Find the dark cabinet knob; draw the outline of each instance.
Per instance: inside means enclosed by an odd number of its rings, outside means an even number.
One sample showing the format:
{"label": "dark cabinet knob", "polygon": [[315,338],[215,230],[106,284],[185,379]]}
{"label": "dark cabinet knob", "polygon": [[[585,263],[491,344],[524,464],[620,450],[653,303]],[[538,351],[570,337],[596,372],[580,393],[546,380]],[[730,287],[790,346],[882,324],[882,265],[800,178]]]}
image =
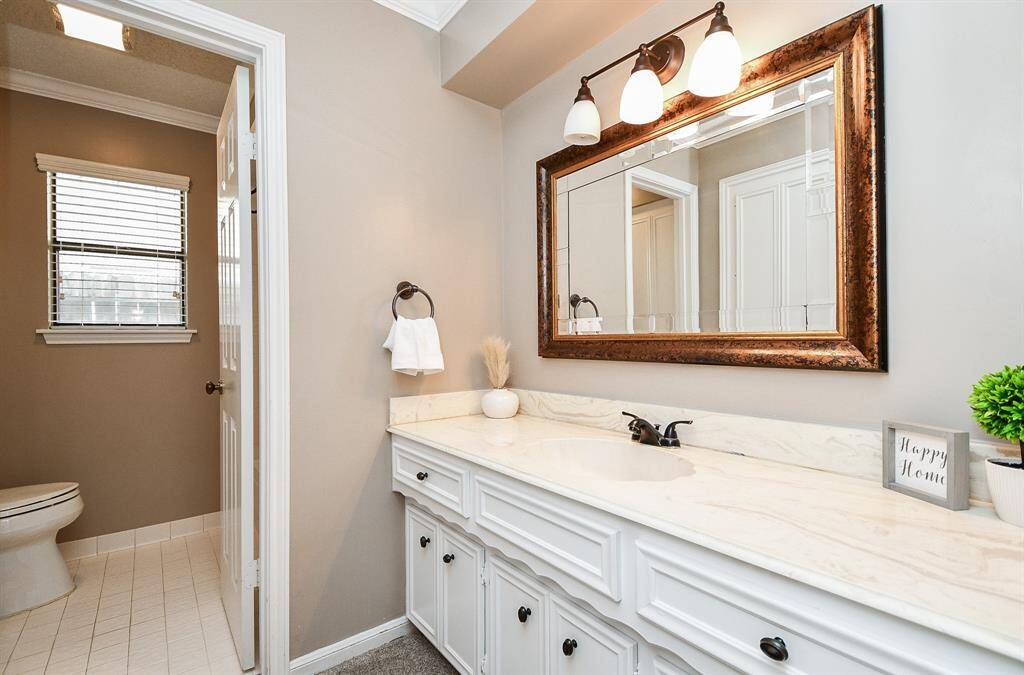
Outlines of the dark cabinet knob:
{"label": "dark cabinet knob", "polygon": [[223,382],[219,380],[218,382],[208,381],[205,384],[205,390],[208,395],[211,395],[215,393],[222,394],[224,389]]}
{"label": "dark cabinet knob", "polygon": [[771,638],[765,637],[760,640],[760,648],[762,652],[772,660],[781,662],[788,659],[788,651],[782,638],[778,637]]}
{"label": "dark cabinet knob", "polygon": [[567,638],[563,641],[562,646],[562,651],[565,656],[571,656],[574,652],[578,645],[576,640]]}
{"label": "dark cabinet knob", "polygon": [[427,480],[425,479],[429,476],[427,472],[418,472],[416,475],[417,480],[422,481]]}
{"label": "dark cabinet knob", "polygon": [[431,539],[427,537],[423,536],[419,537],[419,541],[421,548],[426,548],[426,546],[430,543]]}
{"label": "dark cabinet knob", "polygon": [[528,617],[532,614],[532,610],[524,606],[520,606],[517,612],[518,620],[522,623],[526,623]]}
{"label": "dark cabinet knob", "polygon": [[455,555],[452,553],[447,553],[442,557],[442,561],[447,564],[449,564],[455,559]]}

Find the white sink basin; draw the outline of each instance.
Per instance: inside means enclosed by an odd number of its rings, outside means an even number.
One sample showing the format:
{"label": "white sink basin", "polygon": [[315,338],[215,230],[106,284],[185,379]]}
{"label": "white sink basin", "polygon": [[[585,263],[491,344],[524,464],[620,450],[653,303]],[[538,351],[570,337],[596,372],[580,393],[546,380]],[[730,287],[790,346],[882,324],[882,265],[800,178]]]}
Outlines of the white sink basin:
{"label": "white sink basin", "polygon": [[657,482],[673,480],[693,473],[693,465],[684,459],[664,450],[635,442],[592,438],[567,438],[540,441],[527,444],[522,452],[522,458],[542,472],[565,478],[574,475],[613,481],[634,481]]}

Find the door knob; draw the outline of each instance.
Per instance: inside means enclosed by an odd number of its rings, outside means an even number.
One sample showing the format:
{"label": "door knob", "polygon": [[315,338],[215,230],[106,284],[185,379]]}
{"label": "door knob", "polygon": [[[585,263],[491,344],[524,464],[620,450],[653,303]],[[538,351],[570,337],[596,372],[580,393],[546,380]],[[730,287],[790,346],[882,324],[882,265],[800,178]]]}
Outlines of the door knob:
{"label": "door knob", "polygon": [[219,394],[223,394],[223,381],[219,380],[215,383],[212,381],[207,381],[205,385],[205,390],[208,395],[212,395],[215,391]]}
{"label": "door knob", "polygon": [[426,548],[426,546],[431,542],[430,538],[423,536],[419,537],[419,541],[421,548]]}
{"label": "door knob", "polygon": [[455,555],[452,553],[448,553],[448,554],[443,555],[442,560],[445,564],[449,564],[455,559]]}
{"label": "door knob", "polygon": [[574,652],[578,645],[576,639],[566,639],[562,642],[562,651],[565,656],[571,656]]}
{"label": "door knob", "polygon": [[532,613],[531,609],[524,606],[520,606],[517,613],[518,619],[521,623],[526,623],[529,617]]}
{"label": "door knob", "polygon": [[788,651],[782,638],[778,637],[773,638],[765,637],[760,640],[759,646],[762,652],[771,659],[780,662],[784,661],[788,659]]}
{"label": "door knob", "polygon": [[416,475],[417,480],[422,481],[427,480],[425,479],[429,476],[427,472],[418,472]]}

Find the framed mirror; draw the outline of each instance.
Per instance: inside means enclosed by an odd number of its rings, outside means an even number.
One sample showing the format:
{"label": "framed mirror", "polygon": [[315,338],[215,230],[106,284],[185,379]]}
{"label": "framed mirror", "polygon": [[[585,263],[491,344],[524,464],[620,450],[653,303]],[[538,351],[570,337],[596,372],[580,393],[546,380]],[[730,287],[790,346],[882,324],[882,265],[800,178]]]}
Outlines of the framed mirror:
{"label": "framed mirror", "polygon": [[877,8],[870,7],[745,64],[739,89],[724,97],[703,99],[686,91],[667,102],[663,117],[645,126],[620,123],[603,131],[596,145],[569,147],[537,163],[539,316],[539,354],[545,357],[880,371],[885,369],[880,81],[878,67]]}

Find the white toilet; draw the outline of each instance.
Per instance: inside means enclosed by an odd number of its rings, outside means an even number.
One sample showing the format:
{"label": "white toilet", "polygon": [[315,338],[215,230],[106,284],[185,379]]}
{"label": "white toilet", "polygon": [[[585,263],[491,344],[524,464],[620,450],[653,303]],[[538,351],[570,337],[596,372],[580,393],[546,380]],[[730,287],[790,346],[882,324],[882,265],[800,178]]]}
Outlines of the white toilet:
{"label": "white toilet", "polygon": [[0,619],[48,603],[69,593],[75,588],[66,564],[56,544],[56,532],[71,523],[81,514],[84,506],[77,483],[67,482],[25,486],[0,490]]}

